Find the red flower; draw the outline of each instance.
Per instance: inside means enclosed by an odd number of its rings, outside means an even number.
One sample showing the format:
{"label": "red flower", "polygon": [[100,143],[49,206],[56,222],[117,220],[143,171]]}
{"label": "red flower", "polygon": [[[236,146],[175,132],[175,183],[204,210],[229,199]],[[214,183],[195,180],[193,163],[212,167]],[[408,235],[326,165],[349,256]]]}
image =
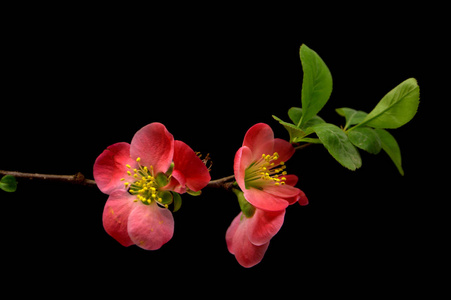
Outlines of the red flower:
{"label": "red flower", "polygon": [[285,162],[294,154],[295,150],[289,142],[279,139],[275,139],[273,131],[267,124],[259,123],[250,128],[245,136],[242,147],[236,153],[234,164],[234,171],[236,180],[241,190],[243,199],[239,199],[241,191],[237,193],[242,211],[233,221],[226,234],[226,240],[229,252],[234,254],[239,263],[245,267],[251,267],[260,262],[264,255],[271,239],[279,230],[283,223],[286,207],[297,202],[303,205],[308,205],[308,199],[300,189],[294,187],[298,180],[296,175],[287,175]]}
{"label": "red flower", "polygon": [[255,209],[255,212],[252,217],[246,217],[244,213],[241,211],[238,215],[232,222],[226,233],[226,241],[229,252],[235,255],[235,257],[241,266],[249,268],[257,264],[262,260],[270,242],[270,240],[280,229],[283,223],[285,214],[285,210],[274,212],[270,212],[258,209]]}
{"label": "red flower", "polygon": [[287,141],[280,139],[275,139],[273,131],[267,124],[259,123],[250,128],[246,134],[243,142],[243,146],[238,150],[235,157],[234,166],[235,177],[239,186],[244,193],[246,200],[254,206],[260,209],[268,211],[279,211],[300,200],[300,204],[304,205],[308,204],[307,198],[301,196],[301,190],[293,186],[297,183],[297,176],[293,175],[287,175],[285,162],[289,160],[295,151],[292,145]]}
{"label": "red flower", "polygon": [[168,209],[168,205],[172,203],[179,193],[184,193],[188,190],[195,192],[199,191],[209,183],[210,176],[207,168],[191,148],[181,141],[176,141],[163,124],[157,123],[151,123],[138,131],[134,136],[130,144],[123,142],[111,145],[98,157],[94,165],[94,177],[98,187],[104,193],[109,195],[103,214],[103,224],[106,231],[122,245],[127,246],[135,244],[142,248],[149,250],[154,250],[158,249],[172,238],[174,229],[174,220],[172,214]]}

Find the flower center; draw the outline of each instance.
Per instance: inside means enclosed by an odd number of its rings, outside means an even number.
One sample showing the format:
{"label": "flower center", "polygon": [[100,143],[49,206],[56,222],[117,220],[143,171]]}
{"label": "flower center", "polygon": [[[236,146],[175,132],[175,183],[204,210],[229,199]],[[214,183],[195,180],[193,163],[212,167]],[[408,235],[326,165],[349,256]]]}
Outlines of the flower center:
{"label": "flower center", "polygon": [[124,181],[124,184],[130,194],[137,196],[135,203],[139,200],[144,204],[148,205],[154,201],[166,208],[168,207],[168,197],[170,197],[170,202],[172,202],[172,195],[167,191],[159,191],[159,187],[166,186],[169,180],[165,174],[160,173],[155,176],[153,166],[148,167],[139,165],[140,159],[138,156],[137,160],[139,169],[132,169],[130,165],[125,165],[129,169],[126,174],[130,177],[131,176],[135,179],[132,183],[125,180],[125,178],[121,178],[121,181]]}
{"label": "flower center", "polygon": [[261,158],[256,161],[249,166],[245,171],[245,182],[246,188],[253,187],[261,189],[262,181],[272,181],[277,186],[285,184],[286,178],[282,176],[287,175],[287,172],[283,170],[286,170],[286,166],[284,162],[280,162],[276,165],[275,161],[279,160],[279,154],[275,151],[273,155],[262,154]]}

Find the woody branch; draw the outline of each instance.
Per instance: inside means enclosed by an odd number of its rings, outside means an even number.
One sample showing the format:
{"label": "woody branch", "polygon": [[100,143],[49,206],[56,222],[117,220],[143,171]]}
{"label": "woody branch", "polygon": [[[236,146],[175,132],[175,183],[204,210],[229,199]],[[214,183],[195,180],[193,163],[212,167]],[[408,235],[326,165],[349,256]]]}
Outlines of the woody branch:
{"label": "woody branch", "polygon": [[[85,178],[83,174],[79,172],[74,175],[62,175],[48,174],[32,173],[28,173],[13,171],[0,170],[0,176],[10,175],[20,179],[33,180],[42,181],[57,182],[68,183],[85,186],[90,186],[95,187],[96,183],[94,180]],[[234,174],[220,179],[210,181],[207,187],[214,188],[223,188],[227,190],[231,189],[233,184]]]}

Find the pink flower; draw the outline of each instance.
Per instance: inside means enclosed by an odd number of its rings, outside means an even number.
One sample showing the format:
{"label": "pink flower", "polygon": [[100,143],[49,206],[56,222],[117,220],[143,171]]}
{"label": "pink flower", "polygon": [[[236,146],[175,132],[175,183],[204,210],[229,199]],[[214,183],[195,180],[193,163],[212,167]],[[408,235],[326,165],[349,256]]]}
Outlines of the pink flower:
{"label": "pink flower", "polygon": [[235,177],[239,186],[244,193],[246,200],[254,206],[260,209],[268,211],[280,211],[299,200],[301,205],[308,204],[307,197],[301,197],[302,190],[294,187],[298,179],[296,175],[287,175],[285,162],[289,160],[295,151],[292,145],[287,141],[280,139],[275,139],[273,131],[267,124],[259,123],[250,128],[247,132],[243,141],[243,145],[237,152],[235,157],[234,166]]}
{"label": "pink flower", "polygon": [[154,250],[158,249],[172,238],[174,229],[174,220],[168,205],[180,198],[179,194],[189,191],[197,192],[207,185],[210,180],[209,170],[189,146],[180,141],[176,141],[163,124],[159,123],[151,123],[138,131],[134,136],[130,144],[123,142],[111,145],[97,158],[94,167],[94,177],[98,187],[104,193],[109,195],[103,214],[103,225],[108,234],[124,246],[136,245],[147,250]]}
{"label": "pink flower", "polygon": [[238,262],[245,267],[252,267],[261,261],[269,245],[270,240],[280,229],[283,223],[286,207],[297,202],[302,205],[308,205],[308,199],[300,189],[294,187],[298,180],[296,175],[287,175],[285,162],[293,155],[295,150],[289,142],[279,139],[275,139],[273,131],[267,124],[259,123],[250,128],[246,134],[242,146],[236,153],[234,164],[235,177],[241,191],[235,191],[238,197],[242,211],[233,221],[226,234],[226,240],[229,252],[235,255]]}
{"label": "pink flower", "polygon": [[[252,207],[250,211],[240,212],[238,215],[232,222],[226,233],[226,241],[229,252],[235,255],[235,257],[241,266],[249,268],[257,264],[262,260],[270,242],[270,240],[280,229],[283,223],[285,214],[285,210],[274,212],[265,211]],[[240,199],[240,191],[236,192]],[[239,201],[246,201],[244,198]]]}

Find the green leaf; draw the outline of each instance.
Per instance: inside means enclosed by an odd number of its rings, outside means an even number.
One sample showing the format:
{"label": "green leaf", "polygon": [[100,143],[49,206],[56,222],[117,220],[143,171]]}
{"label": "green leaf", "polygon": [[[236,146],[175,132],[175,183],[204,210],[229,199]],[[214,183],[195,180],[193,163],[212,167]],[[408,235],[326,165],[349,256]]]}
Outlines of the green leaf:
{"label": "green leaf", "polygon": [[404,173],[404,172],[402,168],[402,164],[401,155],[400,149],[398,144],[394,137],[387,131],[383,129],[376,129],[375,131],[378,135],[381,141],[382,148],[388,155],[392,160],[400,173],[403,177]]}
{"label": "green leaf", "polygon": [[302,117],[302,109],[297,107],[293,107],[289,109],[288,114],[293,123],[289,123],[282,120],[276,116],[273,115],[273,118],[286,128],[290,135],[290,143],[296,143],[304,141],[305,137],[314,132],[310,127],[317,124],[322,123],[326,123],[321,117],[317,116],[312,117],[308,122],[307,121],[301,129],[296,125]]}
{"label": "green leaf", "polygon": [[288,111],[289,118],[290,118],[293,123],[294,124],[298,124],[302,116],[302,108],[296,107],[291,107]]}
{"label": "green leaf", "polygon": [[348,137],[352,144],[361,149],[373,154],[378,154],[381,149],[381,141],[378,135],[373,128],[365,127],[360,127],[348,133]]}
{"label": "green leaf", "polygon": [[362,111],[358,111],[354,109],[343,107],[345,108],[340,108],[336,109],[336,112],[340,115],[344,117],[345,117],[346,123],[344,129],[345,131],[350,125],[354,125],[360,123],[365,119],[368,114],[367,113]]}
{"label": "green leaf", "polygon": [[177,193],[172,191],[173,199],[174,209],[173,207],[173,212],[177,212],[181,207],[182,203],[182,199],[180,195],[180,194]]}
{"label": "green leaf", "polygon": [[[298,124],[300,120],[302,117],[302,108],[294,107],[293,107],[289,109],[288,114],[290,118],[293,122],[293,124]],[[320,117],[316,115],[315,115],[300,128],[307,132],[309,127],[313,126],[320,123],[325,123],[325,121]]]}
{"label": "green leaf", "polygon": [[301,141],[301,139],[307,135],[304,131],[297,127],[293,124],[286,122],[277,117],[273,115],[272,117],[276,120],[282,125],[284,126],[289,133],[290,137],[290,143],[296,143],[300,141]]}
{"label": "green leaf", "polygon": [[321,110],[327,102],[332,92],[332,76],[327,66],[317,53],[309,48],[304,43],[300,48],[300,57],[303,69],[302,98],[302,102],[303,114],[296,127],[301,127]]}
{"label": "green leaf", "polygon": [[419,87],[415,78],[410,78],[401,83],[382,98],[381,100],[362,122],[362,123],[357,126],[365,125],[376,128],[397,128],[407,123],[413,118],[417,111],[419,103]]}
{"label": "green leaf", "polygon": [[0,189],[1,189],[7,192],[15,192],[17,188],[17,182],[14,176],[10,175],[6,175],[0,179]]}
{"label": "green leaf", "polygon": [[334,158],[342,165],[347,168],[351,170],[355,170],[361,167],[362,163],[360,155],[358,151],[349,140],[347,135],[340,128],[335,125],[327,123],[321,123],[323,124],[318,124],[312,127],[325,147]]}

